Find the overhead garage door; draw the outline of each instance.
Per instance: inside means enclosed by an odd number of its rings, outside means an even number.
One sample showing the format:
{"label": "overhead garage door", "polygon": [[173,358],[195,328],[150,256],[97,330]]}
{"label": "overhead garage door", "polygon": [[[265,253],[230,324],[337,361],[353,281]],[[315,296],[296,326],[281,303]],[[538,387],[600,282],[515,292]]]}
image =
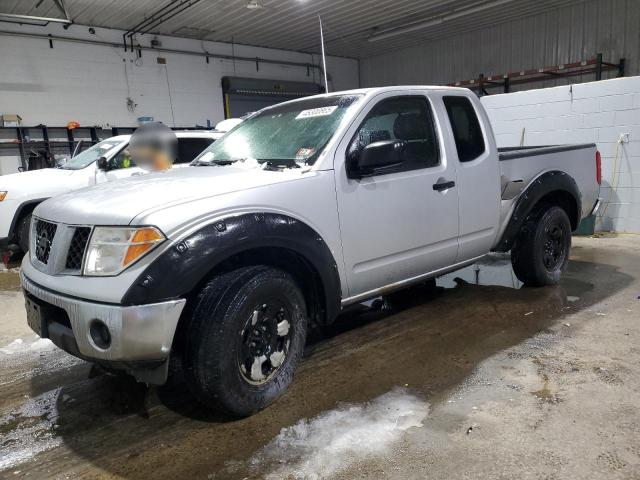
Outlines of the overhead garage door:
{"label": "overhead garage door", "polygon": [[222,86],[224,101],[225,118],[238,118],[271,105],[293,99],[322,93],[325,89],[320,85],[310,82],[299,82],[233,77],[222,77]]}

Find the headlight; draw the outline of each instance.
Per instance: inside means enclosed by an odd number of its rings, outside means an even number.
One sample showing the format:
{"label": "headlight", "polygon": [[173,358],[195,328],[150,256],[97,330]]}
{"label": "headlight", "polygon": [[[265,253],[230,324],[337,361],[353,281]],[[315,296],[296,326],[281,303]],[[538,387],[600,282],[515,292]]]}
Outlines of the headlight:
{"label": "headlight", "polygon": [[100,276],[117,275],[133,263],[151,251],[154,246],[165,240],[165,236],[155,227],[142,227],[138,228],[128,227],[95,227],[91,236],[87,250],[86,259],[83,274],[93,276]]}
{"label": "headlight", "polygon": [[6,191],[0,191],[0,202],[4,200],[6,197],[8,192]]}

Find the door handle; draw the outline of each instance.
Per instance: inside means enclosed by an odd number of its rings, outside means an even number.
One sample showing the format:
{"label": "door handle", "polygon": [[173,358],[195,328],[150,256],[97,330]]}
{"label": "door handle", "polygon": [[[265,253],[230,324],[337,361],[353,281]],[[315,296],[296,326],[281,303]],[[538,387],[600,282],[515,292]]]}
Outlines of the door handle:
{"label": "door handle", "polygon": [[433,184],[433,190],[438,191],[443,191],[454,187],[456,182],[452,181],[444,181],[437,183]]}

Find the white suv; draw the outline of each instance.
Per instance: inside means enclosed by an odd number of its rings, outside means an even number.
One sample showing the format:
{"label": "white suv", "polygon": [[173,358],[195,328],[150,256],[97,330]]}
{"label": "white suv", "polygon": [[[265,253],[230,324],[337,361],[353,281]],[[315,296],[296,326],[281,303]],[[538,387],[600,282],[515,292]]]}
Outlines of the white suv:
{"label": "white suv", "polygon": [[[125,156],[125,151],[130,139],[131,135],[119,135],[102,141],[77,155],[60,168],[50,168],[17,173],[0,177],[0,248],[16,245],[25,253],[28,248],[29,227],[31,220],[31,213],[38,204],[51,197],[96,184],[143,174],[144,170],[133,166],[129,168]],[[220,131],[177,131],[178,145],[178,159],[175,166],[186,166],[207,147],[225,133]],[[99,167],[97,160],[104,157]]]}

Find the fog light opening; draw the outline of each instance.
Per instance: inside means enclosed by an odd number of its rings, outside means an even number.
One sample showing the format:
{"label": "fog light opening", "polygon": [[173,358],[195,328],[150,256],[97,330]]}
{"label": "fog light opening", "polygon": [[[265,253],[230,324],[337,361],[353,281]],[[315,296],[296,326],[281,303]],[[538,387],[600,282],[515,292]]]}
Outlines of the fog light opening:
{"label": "fog light opening", "polygon": [[101,349],[109,349],[111,342],[111,337],[110,332],[108,328],[105,323],[100,320],[95,319],[97,320],[93,320],[90,326],[90,334],[93,341],[96,346]]}

